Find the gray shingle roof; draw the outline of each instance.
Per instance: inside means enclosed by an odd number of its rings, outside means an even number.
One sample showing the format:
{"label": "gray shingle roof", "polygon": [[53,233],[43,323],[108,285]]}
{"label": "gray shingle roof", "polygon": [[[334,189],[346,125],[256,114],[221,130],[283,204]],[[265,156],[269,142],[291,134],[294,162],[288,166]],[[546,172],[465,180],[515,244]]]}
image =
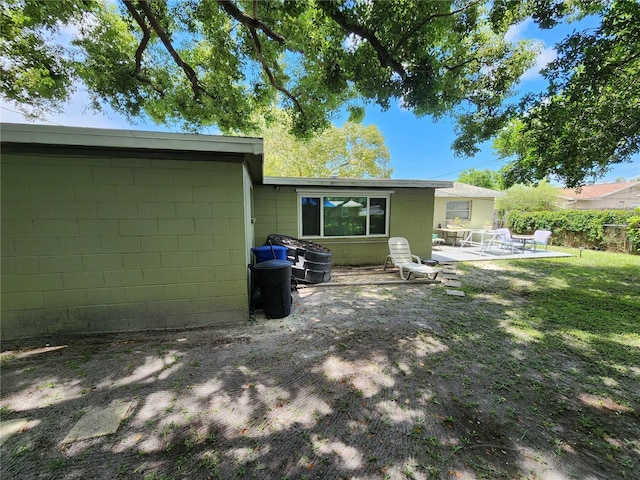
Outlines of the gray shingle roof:
{"label": "gray shingle roof", "polygon": [[435,190],[435,197],[456,197],[479,198],[496,198],[505,196],[505,192],[485,188],[458,182],[454,182],[454,186],[451,188],[445,188]]}

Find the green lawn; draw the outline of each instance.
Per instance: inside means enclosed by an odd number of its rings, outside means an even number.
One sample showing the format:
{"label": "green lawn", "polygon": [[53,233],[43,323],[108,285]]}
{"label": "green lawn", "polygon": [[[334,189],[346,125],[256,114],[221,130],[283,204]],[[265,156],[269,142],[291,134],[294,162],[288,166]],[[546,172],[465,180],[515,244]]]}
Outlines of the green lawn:
{"label": "green lawn", "polygon": [[513,324],[528,330],[540,340],[540,347],[556,348],[561,346],[582,357],[590,359],[595,372],[607,371],[628,374],[640,365],[640,256],[635,256],[594,251],[583,251],[582,256],[549,260],[537,262],[526,261],[512,262],[513,268],[502,282],[503,292],[495,291],[497,295],[526,300],[512,313]]}
{"label": "green lawn", "polygon": [[[599,460],[614,478],[633,478],[640,467],[640,282],[640,256],[584,250],[580,258],[576,249],[563,249],[577,256],[568,258],[461,264],[464,291],[471,299],[459,313],[464,319],[457,319],[455,301],[445,300],[438,309],[441,322],[459,348],[452,350],[452,358],[444,361],[464,362],[459,374],[477,364],[479,373],[471,382],[467,395],[476,398],[499,419],[510,418],[513,428],[529,438],[548,439],[560,457],[572,457],[575,464],[582,454]],[[486,371],[494,375],[493,383],[487,378]],[[486,395],[479,393],[484,387]]]}

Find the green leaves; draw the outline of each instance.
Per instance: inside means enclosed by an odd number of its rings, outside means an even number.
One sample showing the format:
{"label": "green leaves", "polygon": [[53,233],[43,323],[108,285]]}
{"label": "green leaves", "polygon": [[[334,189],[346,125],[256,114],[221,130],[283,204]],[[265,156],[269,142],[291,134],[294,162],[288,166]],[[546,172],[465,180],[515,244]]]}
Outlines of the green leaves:
{"label": "green leaves", "polygon": [[551,230],[553,234],[553,245],[561,245],[574,247],[583,246],[587,247],[604,248],[617,245],[618,239],[611,236],[613,227],[626,232],[627,237],[636,251],[640,251],[640,214],[640,209],[635,211],[613,210],[571,210],[530,212],[518,211],[509,211],[508,226],[516,232],[532,232],[538,229]]}
{"label": "green leaves", "polygon": [[602,19],[599,28],[574,33],[558,45],[558,57],[543,72],[550,85],[544,94],[528,97],[523,101],[518,121],[511,122],[506,131],[500,133],[494,146],[503,157],[514,156],[506,178],[508,184],[534,182],[550,176],[562,181],[568,188],[582,185],[590,178],[597,179],[607,173],[611,165],[628,161],[640,150],[640,97],[638,85],[640,72],[640,3],[633,1],[624,0],[607,3],[606,8],[594,2],[579,5],[583,12],[592,12],[597,5]]}
{"label": "green leaves", "polygon": [[[155,122],[174,123],[192,131],[212,124],[224,130],[248,131],[256,127],[250,120],[252,112],[276,105],[288,109],[292,134],[305,139],[328,127],[333,116],[358,97],[360,104],[374,102],[385,108],[398,101],[417,115],[441,116],[463,107],[473,112],[498,109],[533,56],[524,49],[506,44],[501,29],[492,32],[482,2],[396,0],[392,2],[330,2],[309,0],[305,2],[205,0],[177,2],[125,0],[117,4],[76,0],[53,2],[30,0],[8,0],[2,5],[11,21],[3,22],[3,56],[11,59],[2,94],[26,107],[55,108],[77,82],[86,83],[95,105],[105,104],[130,117],[149,115]],[[58,32],[69,26],[78,55],[55,53],[57,48],[69,49],[68,38],[45,38],[43,32]],[[502,124],[493,121],[482,133],[489,136]],[[352,119],[361,120],[361,111]]]}
{"label": "green leaves", "polygon": [[328,177],[333,174],[345,178],[389,178],[393,170],[390,164],[390,153],[384,142],[383,136],[375,125],[366,126],[360,123],[346,122],[342,128],[331,126],[321,135],[308,140],[300,140],[289,134],[290,121],[286,113],[281,111],[275,111],[270,114],[276,119],[259,133],[265,141],[265,175],[289,177]]}
{"label": "green leaves", "polygon": [[0,82],[2,95],[8,99],[30,107],[24,111],[29,116],[37,116],[51,109],[59,110],[61,102],[66,101],[73,90],[73,65],[69,50],[57,42],[61,36],[60,25],[75,27],[81,20],[84,12],[94,11],[97,7],[97,2],[91,1],[81,2],[70,0],[63,0],[55,2],[40,2],[32,0],[3,0],[1,7],[1,30],[0,55],[3,60],[0,65]]}
{"label": "green leaves", "polygon": [[487,169],[483,170],[477,170],[470,168],[460,173],[456,181],[489,189],[500,190],[502,179],[500,173]]}
{"label": "green leaves", "polygon": [[507,190],[505,196],[497,200],[498,208],[503,211],[533,212],[540,211],[549,211],[556,210],[557,190],[547,182],[544,181],[536,186],[531,186],[520,184],[514,185]]}
{"label": "green leaves", "polygon": [[627,221],[628,221],[627,234],[630,242],[633,248],[636,252],[640,252],[640,209],[636,209],[633,216],[630,216]]}

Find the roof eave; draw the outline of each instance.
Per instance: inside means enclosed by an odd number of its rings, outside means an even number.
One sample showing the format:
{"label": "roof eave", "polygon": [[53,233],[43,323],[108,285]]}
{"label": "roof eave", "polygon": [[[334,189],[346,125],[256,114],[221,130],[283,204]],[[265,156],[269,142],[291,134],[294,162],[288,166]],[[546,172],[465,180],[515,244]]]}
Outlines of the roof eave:
{"label": "roof eave", "polygon": [[210,135],[175,133],[129,130],[104,129],[77,127],[67,127],[43,125],[2,123],[1,130],[3,143],[57,145],[83,147],[97,147],[139,150],[144,149],[158,150],[215,152],[226,153],[258,155],[263,155],[263,139],[255,137],[237,137],[217,135]]}
{"label": "roof eave", "polygon": [[59,153],[68,153],[84,156],[100,156],[117,155],[159,159],[233,162],[245,164],[254,182],[258,183],[262,182],[263,154],[263,139],[255,137],[234,137],[218,135],[208,135],[126,130],[23,124],[2,123],[0,127],[2,147],[2,151],[52,154]]}
{"label": "roof eave", "polygon": [[429,188],[437,189],[440,188],[450,188],[454,183],[450,181],[420,180],[377,179],[345,178],[317,178],[295,177],[265,177],[263,179],[263,185],[301,187],[319,187],[342,188]]}

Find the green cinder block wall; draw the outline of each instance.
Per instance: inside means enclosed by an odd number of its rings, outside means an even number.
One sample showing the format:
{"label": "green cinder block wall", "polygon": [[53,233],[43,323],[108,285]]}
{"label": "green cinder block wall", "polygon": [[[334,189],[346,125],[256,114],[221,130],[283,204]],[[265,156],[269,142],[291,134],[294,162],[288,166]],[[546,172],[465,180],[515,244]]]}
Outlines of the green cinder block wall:
{"label": "green cinder block wall", "polygon": [[242,163],[203,162],[123,158],[69,158],[54,156],[5,154],[2,158],[1,222],[2,234],[1,336],[3,341],[20,338],[60,333],[106,332],[170,328],[247,321],[248,301],[242,173]]}
{"label": "green cinder block wall", "polygon": [[[424,258],[429,258],[431,254],[431,234],[433,230],[434,189],[394,188],[390,198],[389,236],[400,236],[408,239],[413,253]],[[262,245],[269,234],[276,233],[295,237],[299,236],[298,225],[297,192],[295,187],[261,185],[255,187],[255,245]],[[332,250],[332,262],[336,265],[382,265],[388,253],[388,237],[378,237],[376,238],[335,238],[309,239]]]}

